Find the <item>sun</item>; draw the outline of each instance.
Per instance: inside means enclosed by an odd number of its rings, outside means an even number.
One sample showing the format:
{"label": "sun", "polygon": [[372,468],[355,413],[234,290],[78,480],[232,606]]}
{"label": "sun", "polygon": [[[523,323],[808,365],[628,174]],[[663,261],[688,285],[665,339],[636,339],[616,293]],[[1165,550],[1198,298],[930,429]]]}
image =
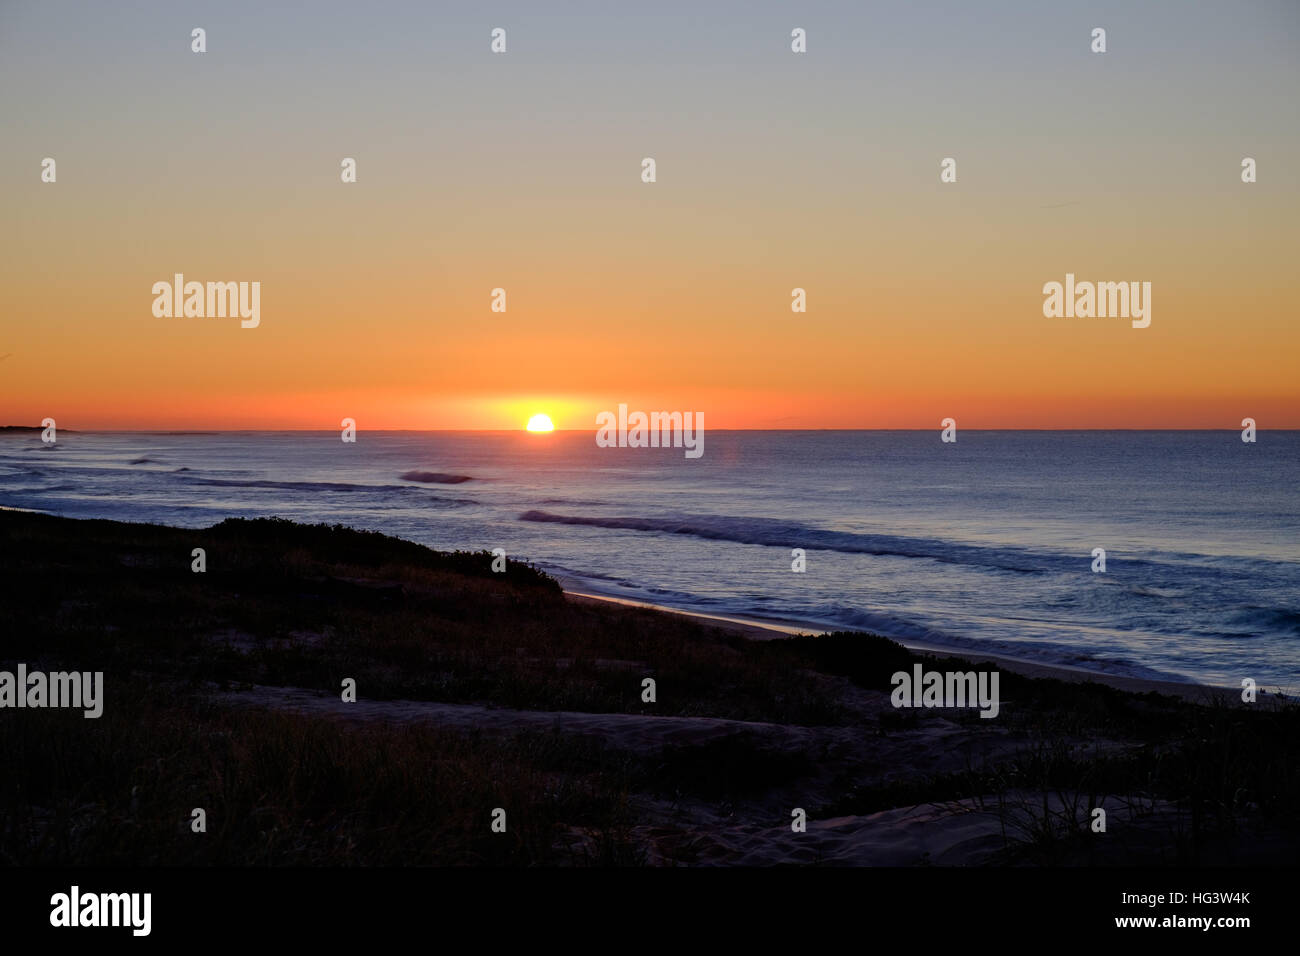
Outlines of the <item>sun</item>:
{"label": "sun", "polygon": [[526,426],[527,431],[532,432],[552,432],[554,428],[553,422],[547,414],[539,413],[532,416],[529,420]]}

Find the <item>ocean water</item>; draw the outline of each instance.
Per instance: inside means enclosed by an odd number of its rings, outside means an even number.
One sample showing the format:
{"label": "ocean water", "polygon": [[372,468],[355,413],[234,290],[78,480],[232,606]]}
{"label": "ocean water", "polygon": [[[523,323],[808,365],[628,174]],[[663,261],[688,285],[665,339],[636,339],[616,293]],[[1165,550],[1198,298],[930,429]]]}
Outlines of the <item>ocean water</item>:
{"label": "ocean water", "polygon": [[[936,431],[707,432],[703,458],[686,459],[681,449],[597,448],[593,430],[542,435],[498,432],[361,432],[355,444],[342,443],[338,432],[61,433],[55,446],[28,434],[0,436],[0,505],[67,515],[203,527],[231,516],[279,516],[383,531],[441,549],[505,549],[510,557],[530,560],[573,589],[710,614],[868,631],[927,645],[984,651],[1112,673],[1238,686],[1243,677],[1300,694],[1300,432],[1261,432],[1255,445],[1241,442],[1239,432],[961,432],[957,444],[943,444]],[[1106,573],[1092,572],[1094,547],[1106,549]],[[794,548],[806,550],[806,572],[791,571]]]}

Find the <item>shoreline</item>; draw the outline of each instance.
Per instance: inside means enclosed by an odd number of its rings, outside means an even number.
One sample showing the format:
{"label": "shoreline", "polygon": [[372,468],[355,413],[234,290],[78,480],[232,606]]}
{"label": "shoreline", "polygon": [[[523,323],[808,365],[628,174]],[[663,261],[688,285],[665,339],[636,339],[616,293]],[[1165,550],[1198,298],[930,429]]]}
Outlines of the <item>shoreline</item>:
{"label": "shoreline", "polygon": [[[996,664],[1000,669],[1026,677],[1054,679],[1074,683],[1090,682],[1132,693],[1155,693],[1173,696],[1196,703],[1240,703],[1241,689],[1187,681],[1119,675],[1063,664],[1041,662],[993,652],[975,652],[970,649],[933,644],[887,635],[879,635],[912,651],[936,657],[959,659],[975,665],[986,662]],[[853,628],[832,628],[791,619],[754,619],[690,611],[655,603],[576,590],[581,584],[578,578],[546,572],[560,587],[566,599],[606,606],[613,605],[652,611],[691,620],[757,641],[767,641],[799,636],[818,636],[840,630],[858,630]],[[70,518],[41,510],[0,505],[0,512],[44,515],[65,520],[119,520]],[[1266,685],[1259,688],[1259,696],[1275,696]],[[146,522],[124,522],[128,524],[150,525]]]}
{"label": "shoreline", "polygon": [[[7,658],[70,671],[104,671],[114,685],[98,721],[27,712],[0,740],[0,762],[29,769],[9,798],[22,825],[0,833],[0,852],[20,864],[118,864],[149,856],[173,864],[737,866],[1011,866],[1241,865],[1296,851],[1300,710],[1294,702],[1233,703],[1234,691],[1086,673],[985,655],[934,656],[865,631],[817,633],[806,623],[686,613],[573,591],[522,561],[494,573],[484,552],[441,552],[377,532],[267,518],[230,520],[202,530],[0,511],[0,571],[13,600],[0,603]],[[943,672],[1002,670],[996,720],[983,720],[970,699],[895,704],[893,675],[919,668]],[[176,814],[208,792],[221,795],[222,840],[195,841]],[[507,808],[522,839],[498,839],[486,826],[487,807]],[[1110,838],[1090,828],[1097,808],[1113,821]],[[153,799],[139,799],[139,771],[148,768]],[[86,817],[87,788],[99,793],[101,812]],[[202,574],[189,561],[196,544],[208,555]],[[791,829],[792,807],[803,810],[807,829]]]}
{"label": "shoreline", "polygon": [[[940,657],[956,658],[976,665],[987,662],[995,664],[1001,669],[1030,678],[1047,678],[1076,683],[1092,682],[1131,693],[1155,693],[1175,696],[1197,703],[1240,702],[1240,690],[1229,687],[1115,675],[1070,666],[1029,661],[994,653],[974,655],[967,649],[953,649],[890,637],[889,639],[913,651]],[[565,598],[580,603],[610,604],[638,608],[691,619],[752,640],[764,641],[802,635],[817,636],[832,632],[824,628],[801,626],[794,622],[767,622],[688,611],[631,599],[623,599],[564,588]]]}

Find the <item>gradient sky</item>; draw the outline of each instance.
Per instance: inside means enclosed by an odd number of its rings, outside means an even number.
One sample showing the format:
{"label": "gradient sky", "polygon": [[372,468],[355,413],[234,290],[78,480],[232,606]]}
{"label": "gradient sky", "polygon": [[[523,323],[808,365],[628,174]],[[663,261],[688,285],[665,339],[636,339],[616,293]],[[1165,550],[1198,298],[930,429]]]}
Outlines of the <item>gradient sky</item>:
{"label": "gradient sky", "polygon": [[[965,428],[1168,427],[1300,427],[1300,184],[1300,3],[1288,2],[942,3],[321,3],[0,3],[0,357],[0,424],[56,419],[62,428],[334,428],[346,416],[364,428],[513,428],[543,410],[562,428],[593,428],[595,412],[618,406],[704,412],[707,427],[935,427],[949,415]],[[1137,331],[1124,319],[1044,319],[1042,285],[1069,272],[1083,279],[1152,282],[1152,326]],[[261,327],[247,331],[232,319],[154,318],[151,285],[178,272],[190,279],[262,282]],[[489,53],[489,31],[507,28],[509,53]],[[338,181],[342,157],[358,159],[358,184]],[[939,183],[939,160],[957,158],[958,183]],[[1089,52],[1092,27],[1107,28],[1109,53]],[[808,54],[789,52],[792,27],[808,30]],[[807,289],[808,314],[790,313],[790,289]],[[1243,156],[1258,160],[1259,182],[1240,183]],[[641,157],[657,159],[658,183],[640,182]],[[192,27],[207,29],[208,53],[190,53]],[[44,156],[58,161],[58,183],[39,182]],[[490,312],[490,290],[507,289],[508,312]]]}

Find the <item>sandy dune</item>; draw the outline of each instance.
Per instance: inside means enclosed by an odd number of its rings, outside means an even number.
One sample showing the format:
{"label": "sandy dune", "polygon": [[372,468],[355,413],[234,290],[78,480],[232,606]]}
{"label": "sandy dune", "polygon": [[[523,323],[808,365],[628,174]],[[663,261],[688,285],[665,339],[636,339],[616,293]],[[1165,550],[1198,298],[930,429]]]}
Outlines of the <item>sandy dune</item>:
{"label": "sandy dune", "polygon": [[[936,714],[919,721],[917,727],[880,734],[867,725],[844,727],[808,727],[712,718],[632,714],[529,711],[462,704],[401,700],[343,702],[338,695],[297,688],[253,686],[218,694],[222,702],[326,716],[350,723],[430,724],[442,728],[493,733],[554,732],[599,740],[608,748],[648,758],[741,737],[753,750],[776,757],[807,756],[808,772],[750,795],[744,801],[716,803],[683,795],[661,798],[642,793],[634,797],[643,824],[633,831],[651,863],[710,865],[822,864],[908,866],[931,864],[973,865],[985,862],[1006,846],[1006,827],[1016,828],[1016,810],[998,812],[994,803],[983,809],[971,801],[898,807],[870,814],[816,819],[816,809],[841,797],[847,776],[866,784],[922,774],[954,772],[1025,745],[1026,739],[1011,733],[975,736],[956,722]],[[864,721],[890,707],[887,695],[846,686],[842,690],[851,696]],[[790,812],[799,807],[808,813],[806,833],[793,832]],[[593,838],[575,827],[567,838],[576,853]],[[1106,804],[1113,821],[1128,812],[1114,800]]]}

